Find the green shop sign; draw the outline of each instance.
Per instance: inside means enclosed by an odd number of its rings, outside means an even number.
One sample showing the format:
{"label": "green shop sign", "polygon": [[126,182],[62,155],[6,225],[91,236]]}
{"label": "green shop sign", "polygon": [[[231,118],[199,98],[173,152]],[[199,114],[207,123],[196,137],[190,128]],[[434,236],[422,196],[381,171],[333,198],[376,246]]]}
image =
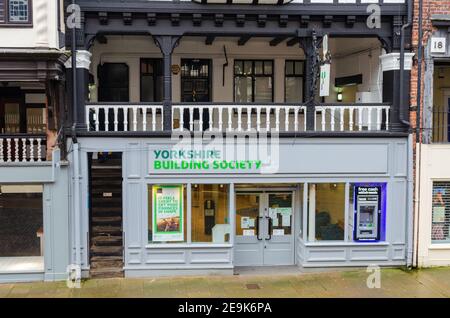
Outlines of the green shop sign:
{"label": "green shop sign", "polygon": [[260,170],[262,166],[262,160],[227,160],[223,159],[223,153],[219,150],[151,150],[151,168],[153,172],[197,172],[210,172],[214,173],[239,172],[256,172]]}
{"label": "green shop sign", "polygon": [[155,242],[163,242],[184,241],[183,220],[183,185],[167,185],[165,186],[153,186],[152,192],[153,204],[153,209],[152,213],[153,219],[153,223],[152,240]]}

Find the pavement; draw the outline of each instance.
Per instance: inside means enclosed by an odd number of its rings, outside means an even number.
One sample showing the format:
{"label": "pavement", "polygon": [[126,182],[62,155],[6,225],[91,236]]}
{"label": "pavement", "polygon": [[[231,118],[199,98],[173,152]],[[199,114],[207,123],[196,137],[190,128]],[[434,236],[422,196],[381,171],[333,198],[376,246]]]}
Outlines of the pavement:
{"label": "pavement", "polygon": [[[380,273],[379,288],[370,273],[363,269],[334,270],[326,272],[291,273],[287,272],[278,274],[272,273],[242,273],[238,275],[222,276],[205,276],[165,277],[138,279],[134,278],[96,279],[82,281],[81,288],[68,288],[65,282],[45,282],[6,284],[0,284],[0,298],[117,298],[148,298],[198,298],[243,298],[312,297],[316,298],[341,297],[363,297],[367,298],[380,297],[389,297],[450,298],[450,267],[406,271],[396,268],[382,269]],[[375,288],[369,288],[367,284],[368,279]]]}

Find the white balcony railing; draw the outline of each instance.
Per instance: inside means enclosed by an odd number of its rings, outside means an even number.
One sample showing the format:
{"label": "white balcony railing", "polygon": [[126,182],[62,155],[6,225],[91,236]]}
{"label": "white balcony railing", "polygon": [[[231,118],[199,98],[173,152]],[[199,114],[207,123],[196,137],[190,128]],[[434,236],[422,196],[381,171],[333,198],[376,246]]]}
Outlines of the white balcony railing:
{"label": "white balcony railing", "polygon": [[[306,131],[307,107],[303,105],[281,104],[256,105],[252,104],[172,104],[172,121],[171,126],[172,130],[204,131],[208,130],[223,131],[251,131],[302,132]],[[122,132],[159,132],[164,130],[163,119],[163,106],[159,104],[98,104],[87,104],[86,121],[89,131]],[[360,131],[389,131],[389,114],[390,106],[383,104],[352,104],[348,105],[342,104],[323,104],[315,106],[315,131],[329,132]]]}
{"label": "white balcony railing", "polygon": [[0,135],[0,163],[5,162],[23,163],[26,162],[40,162],[46,160],[46,136],[36,135],[37,136],[31,135],[27,136],[23,135]]}
{"label": "white balcony railing", "polygon": [[316,106],[316,114],[315,131],[374,131],[389,130],[389,112],[390,106],[380,104],[378,105],[355,104],[351,105],[324,105]]}
{"label": "white balcony railing", "polygon": [[305,113],[306,107],[295,105],[222,105],[213,104],[209,105],[173,105],[172,109],[173,121],[172,129],[179,129],[182,127],[191,131],[203,131],[207,130],[224,131],[248,131],[253,130],[258,132],[263,130],[268,131],[286,132],[295,131],[304,131],[306,128]]}
{"label": "white balcony railing", "polygon": [[135,105],[131,104],[120,105],[114,104],[88,104],[86,112],[86,123],[88,127],[88,131],[110,131],[114,132],[125,131],[163,131],[163,105],[155,105],[139,104]]}

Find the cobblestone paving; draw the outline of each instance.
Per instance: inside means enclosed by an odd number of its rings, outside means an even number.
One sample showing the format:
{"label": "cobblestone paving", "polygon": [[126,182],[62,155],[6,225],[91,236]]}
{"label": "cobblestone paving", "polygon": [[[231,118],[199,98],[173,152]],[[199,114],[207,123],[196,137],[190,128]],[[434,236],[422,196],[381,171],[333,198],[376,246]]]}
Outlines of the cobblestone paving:
{"label": "cobblestone paving", "polygon": [[445,297],[450,298],[450,268],[435,268],[422,270],[406,271],[399,269],[383,269],[381,273],[381,288],[368,288],[366,282],[369,274],[364,269],[314,273],[296,273],[279,275],[275,274],[268,275],[264,274],[224,276],[184,277],[169,277],[138,279],[100,279],[83,281],[80,289],[71,289],[67,287],[65,282],[48,282],[5,284],[0,284],[0,297],[43,297],[47,298],[88,297],[186,297],[278,297]]}

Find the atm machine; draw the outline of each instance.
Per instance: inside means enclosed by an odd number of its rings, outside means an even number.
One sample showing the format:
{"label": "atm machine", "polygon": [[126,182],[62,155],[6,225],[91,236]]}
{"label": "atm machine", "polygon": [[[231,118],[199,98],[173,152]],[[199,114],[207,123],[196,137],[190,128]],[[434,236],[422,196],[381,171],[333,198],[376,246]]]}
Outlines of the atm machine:
{"label": "atm machine", "polygon": [[356,198],[355,202],[354,227],[354,241],[376,241],[380,239],[381,208],[381,187],[373,186],[368,187],[366,186],[356,186],[355,189]]}

